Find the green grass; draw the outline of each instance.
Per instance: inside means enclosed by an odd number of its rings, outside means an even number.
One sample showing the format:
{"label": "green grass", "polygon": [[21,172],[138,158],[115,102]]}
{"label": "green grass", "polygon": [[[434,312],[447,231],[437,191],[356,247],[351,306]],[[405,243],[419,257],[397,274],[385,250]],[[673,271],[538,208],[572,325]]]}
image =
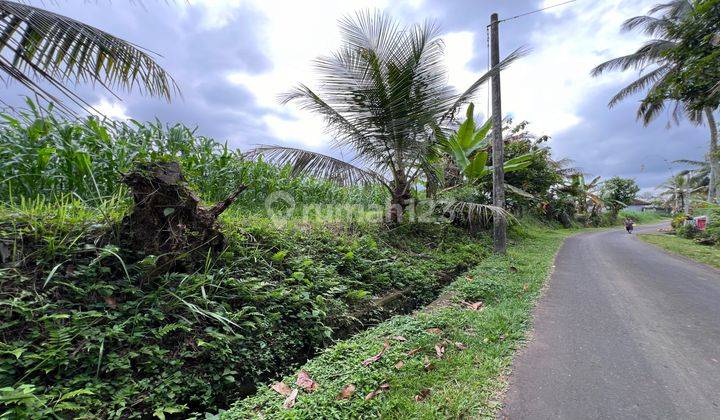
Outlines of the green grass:
{"label": "green grass", "polygon": [[637,223],[642,224],[646,224],[660,222],[669,219],[669,216],[662,215],[654,212],[623,211],[619,212],[619,221],[621,221],[628,217],[633,220]]}
{"label": "green grass", "polygon": [[679,237],[674,235],[646,234],[639,235],[639,238],[646,242],[657,246],[673,253],[679,254],[694,260],[720,269],[720,247],[716,246],[708,246],[699,244],[690,239]]}
{"label": "green grass", "polygon": [[[499,407],[501,394],[505,385],[503,378],[507,373],[514,352],[521,344],[529,327],[530,312],[551,269],[555,255],[563,239],[572,232],[529,226],[522,238],[517,239],[505,257],[493,256],[486,259],[466,275],[459,277],[446,289],[444,303],[435,309],[421,312],[411,316],[398,316],[349,339],[339,342],[302,366],[319,387],[313,394],[300,390],[294,409],[283,409],[284,397],[264,385],[255,396],[240,401],[230,410],[222,415],[226,418],[315,418],[321,413],[326,418],[454,418],[492,417]],[[386,341],[390,346],[381,359],[364,367],[361,362],[379,352]],[[353,384],[357,390],[348,400],[336,400],[337,395],[347,384]],[[486,307],[480,311],[468,309],[462,302],[484,301]],[[381,384],[389,384],[389,388],[372,399],[364,400],[367,394],[379,388]],[[284,378],[283,383],[295,388],[296,374]],[[439,359],[436,353],[435,345],[445,346],[445,354]],[[430,393],[421,401],[415,400],[425,389]],[[400,360],[405,364],[400,370],[395,367]],[[412,357],[406,352],[420,348]],[[399,341],[395,336],[403,336],[407,341]]]}

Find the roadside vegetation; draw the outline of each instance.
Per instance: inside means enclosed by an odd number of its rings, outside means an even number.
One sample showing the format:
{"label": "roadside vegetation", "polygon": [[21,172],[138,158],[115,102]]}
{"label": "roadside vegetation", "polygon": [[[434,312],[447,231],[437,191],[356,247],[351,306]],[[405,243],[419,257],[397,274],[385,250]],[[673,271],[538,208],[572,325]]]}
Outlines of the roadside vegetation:
{"label": "roadside vegetation", "polygon": [[240,402],[220,418],[309,418],[320,412],[326,417],[347,418],[375,417],[400,418],[439,418],[492,417],[499,406],[505,384],[502,378],[510,364],[514,350],[520,346],[529,327],[530,312],[552,267],[555,254],[563,240],[571,232],[531,222],[518,224],[508,256],[491,256],[449,285],[434,305],[412,315],[396,317],[347,340],[340,341],[281,380],[261,387],[256,395]]}
{"label": "roadside vegetation", "polygon": [[[524,54],[519,49],[460,93],[447,86],[441,34],[435,24],[401,26],[384,13],[362,12],[343,20],[344,48],[318,61],[319,92],[300,84],[284,98],[324,117],[333,136],[335,151],[356,158],[351,162],[287,147],[265,146],[243,153],[180,124],[117,122],[96,117],[78,118],[65,104],[41,105],[28,99],[27,108],[0,114],[0,417],[6,418],[201,418],[219,413],[230,418],[251,417],[371,416],[456,417],[492,414],[503,386],[501,378],[528,327],[530,312],[568,228],[616,225],[619,215],[649,221],[649,215],[622,213],[639,192],[635,180],[618,177],[601,180],[552,155],[545,135],[534,135],[528,122],[506,119],[497,128],[475,116],[472,101],[480,86]],[[15,24],[3,26],[0,47],[14,59],[2,70],[26,85],[43,104],[57,100],[32,80],[45,80],[80,106],[87,105],[62,84],[92,80],[105,87],[138,88],[144,93],[170,99],[176,84],[152,59],[128,43],[64,17],[5,0],[0,9]],[[504,138],[507,208],[492,207],[492,132]],[[496,217],[511,223],[511,246],[507,256],[491,255],[488,229]],[[22,47],[7,51],[11,39]]]}
{"label": "roadside vegetation", "polygon": [[639,237],[646,242],[657,246],[670,252],[681,255],[707,265],[720,269],[720,247],[716,246],[708,246],[699,244],[692,240],[674,235],[660,234],[640,234]]}

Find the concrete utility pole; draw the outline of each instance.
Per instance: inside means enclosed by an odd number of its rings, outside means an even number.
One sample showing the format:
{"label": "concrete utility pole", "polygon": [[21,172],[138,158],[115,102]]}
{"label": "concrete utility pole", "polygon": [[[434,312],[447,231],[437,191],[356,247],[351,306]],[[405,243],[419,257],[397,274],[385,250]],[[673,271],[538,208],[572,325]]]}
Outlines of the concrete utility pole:
{"label": "concrete utility pole", "polygon": [[[493,144],[492,149],[493,171],[493,205],[504,210],[505,206],[504,175],[504,146],[502,134],[502,125],[501,102],[500,71],[498,70],[493,74],[491,83],[492,97],[492,104]],[[504,254],[506,251],[506,241],[507,221],[502,217],[495,216],[493,219],[493,235],[494,249],[496,253]],[[498,13],[491,14],[490,32],[491,44],[491,68],[498,66],[500,60],[499,55],[499,42]]]}

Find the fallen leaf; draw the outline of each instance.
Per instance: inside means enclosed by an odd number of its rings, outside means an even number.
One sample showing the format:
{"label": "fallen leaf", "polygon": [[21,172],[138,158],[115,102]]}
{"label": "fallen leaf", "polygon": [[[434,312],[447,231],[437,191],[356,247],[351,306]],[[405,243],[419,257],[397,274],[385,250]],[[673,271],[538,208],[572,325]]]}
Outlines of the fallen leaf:
{"label": "fallen leaf", "polygon": [[528,283],[524,283],[523,286],[523,291],[527,291],[529,289],[529,285]]}
{"label": "fallen leaf", "polygon": [[117,303],[116,299],[112,296],[107,296],[103,298],[105,302],[110,308],[114,309],[117,308]]}
{"label": "fallen leaf", "polygon": [[393,366],[397,369],[402,369],[400,368],[404,367],[404,363],[403,361],[399,361]]}
{"label": "fallen leaf", "polygon": [[275,382],[271,387],[273,390],[282,395],[286,396],[291,394],[292,390],[290,387],[283,382]]}
{"label": "fallen leaf", "polygon": [[386,350],[390,347],[390,344],[386,341],[385,343],[384,341],[383,349],[377,354],[363,361],[362,364],[363,366],[367,366],[375,362],[381,358]]}
{"label": "fallen leaf", "polygon": [[290,394],[286,399],[283,404],[283,408],[288,409],[292,409],[295,404],[296,398],[298,394],[298,389],[293,389]]}
{"label": "fallen leaf", "polygon": [[387,390],[391,386],[387,383],[383,383],[385,384],[381,384],[379,388],[369,393],[365,396],[365,400],[369,400],[373,398],[382,392]]}
{"label": "fallen leaf", "polygon": [[461,342],[454,342],[455,346],[460,350],[464,350],[467,349],[467,346]]}
{"label": "fallen leaf", "polygon": [[487,337],[486,336],[483,340],[484,343],[488,343],[489,342],[489,338]]}
{"label": "fallen leaf", "polygon": [[421,390],[420,393],[414,396],[414,400],[417,402],[420,402],[424,400],[429,396],[431,392],[430,389],[426,388],[425,388]]}
{"label": "fallen leaf", "polygon": [[298,375],[298,380],[297,378],[296,384],[300,387],[304,389],[308,392],[314,392],[317,388],[317,383],[311,379],[309,375],[305,370],[301,370]]}
{"label": "fallen leaf", "polygon": [[468,281],[472,281],[474,280],[473,276],[466,276],[466,280]]}
{"label": "fallen leaf", "polygon": [[438,335],[442,334],[442,330],[438,328],[428,328],[430,329],[426,329],[426,332],[433,334]]}
{"label": "fallen leaf", "polygon": [[442,358],[445,352],[445,347],[439,344],[436,344],[435,347],[436,354],[438,358]]}
{"label": "fallen leaf", "polygon": [[499,341],[504,341],[506,338],[507,337],[503,334],[499,336]]}
{"label": "fallen leaf", "polygon": [[476,310],[481,310],[484,304],[482,301],[478,301],[478,302],[472,303],[468,303],[465,305],[469,308],[467,309]]}
{"label": "fallen leaf", "polygon": [[406,353],[408,356],[412,356],[417,353],[423,348],[419,347],[418,348],[411,350]]}
{"label": "fallen leaf", "polygon": [[403,336],[397,335],[399,336],[394,336],[393,339],[395,339],[395,340],[403,342],[407,341],[407,339]]}
{"label": "fallen leaf", "polygon": [[337,400],[341,400],[348,399],[353,395],[356,389],[355,385],[353,384],[349,384],[344,387],[340,393],[336,398]]}
{"label": "fallen leaf", "polygon": [[516,267],[512,266],[511,267],[510,265],[509,270],[514,273],[518,272],[518,269]]}

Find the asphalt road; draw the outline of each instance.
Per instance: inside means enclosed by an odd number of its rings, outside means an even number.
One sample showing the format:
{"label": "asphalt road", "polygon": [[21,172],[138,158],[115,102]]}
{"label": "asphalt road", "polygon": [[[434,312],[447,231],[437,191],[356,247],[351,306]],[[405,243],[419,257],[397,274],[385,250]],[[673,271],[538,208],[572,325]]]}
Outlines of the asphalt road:
{"label": "asphalt road", "polygon": [[[548,289],[536,308],[530,341],[513,362],[513,372],[500,419],[584,419],[665,418],[720,419],[720,271],[684,258],[672,256],[619,229],[577,235],[566,240],[558,255]],[[635,229],[641,232],[656,231],[658,225]]]}

